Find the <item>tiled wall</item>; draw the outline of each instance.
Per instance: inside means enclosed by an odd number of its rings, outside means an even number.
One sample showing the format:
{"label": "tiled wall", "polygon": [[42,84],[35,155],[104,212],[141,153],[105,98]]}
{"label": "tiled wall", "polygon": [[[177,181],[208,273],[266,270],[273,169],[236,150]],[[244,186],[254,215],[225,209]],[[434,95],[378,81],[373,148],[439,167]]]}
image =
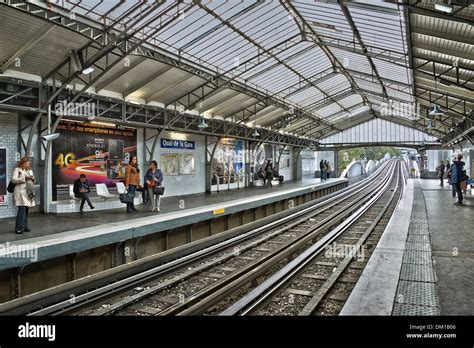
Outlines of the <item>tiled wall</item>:
{"label": "tiled wall", "polygon": [[[18,124],[17,115],[8,113],[0,113],[0,148],[7,148],[7,162],[8,166],[7,171],[7,185],[10,179],[17,162],[15,158],[17,150]],[[0,205],[0,218],[15,216],[17,208],[13,206],[12,194],[7,193],[8,201],[8,205]]]}
{"label": "tiled wall", "polygon": [[[165,197],[174,196],[205,192],[205,137],[198,135],[173,132],[163,132],[160,137],[161,138],[180,140],[187,140],[195,142],[195,150],[177,149],[165,149],[160,147],[160,142],[157,144],[154,156],[154,158],[158,163],[158,165],[161,169],[161,154],[166,153],[187,153],[194,154],[195,158],[195,175],[164,176],[163,186],[165,187]],[[149,148],[151,148],[153,142],[151,139],[148,143]]]}
{"label": "tiled wall", "polygon": [[280,167],[279,173],[284,176],[284,180],[286,181],[293,180],[293,148],[291,147],[289,148],[289,155],[282,154],[280,160],[281,164],[284,161],[289,160],[289,167],[282,168],[280,164]]}

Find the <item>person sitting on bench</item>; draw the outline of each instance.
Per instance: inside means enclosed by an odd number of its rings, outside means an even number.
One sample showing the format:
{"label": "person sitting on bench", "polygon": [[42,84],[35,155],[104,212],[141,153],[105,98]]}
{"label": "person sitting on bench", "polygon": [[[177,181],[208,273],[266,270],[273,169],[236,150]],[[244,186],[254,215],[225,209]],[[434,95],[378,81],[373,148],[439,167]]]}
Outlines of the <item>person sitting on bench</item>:
{"label": "person sitting on bench", "polygon": [[74,186],[73,190],[75,197],[80,198],[82,199],[80,207],[80,212],[82,213],[85,202],[87,201],[88,204],[91,210],[95,208],[92,204],[89,198],[89,194],[91,190],[90,186],[85,174],[81,174],[79,178],[74,182]]}
{"label": "person sitting on bench", "polygon": [[264,165],[260,166],[259,171],[257,173],[257,180],[261,179],[263,182],[264,187],[266,183],[266,173],[264,167],[262,166]]}
{"label": "person sitting on bench", "polygon": [[280,184],[284,181],[284,176],[280,175],[275,165],[273,168],[273,174],[274,178],[278,180]]}

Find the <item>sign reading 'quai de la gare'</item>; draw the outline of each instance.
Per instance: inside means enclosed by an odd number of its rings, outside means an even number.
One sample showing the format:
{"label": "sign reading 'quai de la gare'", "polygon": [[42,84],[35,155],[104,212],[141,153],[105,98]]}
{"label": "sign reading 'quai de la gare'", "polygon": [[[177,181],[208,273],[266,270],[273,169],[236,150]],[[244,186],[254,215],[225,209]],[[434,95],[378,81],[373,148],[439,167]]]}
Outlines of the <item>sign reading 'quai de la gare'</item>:
{"label": "sign reading 'quai de la gare'", "polygon": [[162,138],[164,139],[161,139],[161,148],[183,149],[194,150],[195,148],[195,142],[193,141],[178,140],[166,139]]}

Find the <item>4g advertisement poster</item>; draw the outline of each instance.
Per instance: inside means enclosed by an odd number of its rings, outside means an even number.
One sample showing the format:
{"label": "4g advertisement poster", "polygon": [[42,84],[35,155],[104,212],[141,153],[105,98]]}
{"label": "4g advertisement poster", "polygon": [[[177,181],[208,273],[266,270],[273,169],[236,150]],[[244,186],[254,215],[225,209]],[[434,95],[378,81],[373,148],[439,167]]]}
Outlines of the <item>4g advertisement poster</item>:
{"label": "4g advertisement poster", "polygon": [[104,183],[110,187],[115,186],[115,182],[124,180],[125,167],[131,156],[137,154],[137,138],[136,129],[116,126],[83,122],[63,121],[56,127],[61,136],[52,143],[52,170],[53,200],[69,198],[69,187],[81,174],[85,174],[91,184]]}

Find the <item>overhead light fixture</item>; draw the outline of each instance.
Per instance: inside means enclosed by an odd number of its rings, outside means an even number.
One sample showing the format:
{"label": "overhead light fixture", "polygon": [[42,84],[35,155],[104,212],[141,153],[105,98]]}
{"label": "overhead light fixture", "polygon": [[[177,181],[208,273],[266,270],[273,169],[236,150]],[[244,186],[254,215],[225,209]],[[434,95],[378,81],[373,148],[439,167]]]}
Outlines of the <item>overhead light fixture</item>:
{"label": "overhead light fixture", "polygon": [[87,68],[83,70],[82,69],[82,74],[88,75],[89,74],[93,72],[94,70],[94,68],[90,67]]}
{"label": "overhead light fixture", "polygon": [[70,58],[71,70],[75,72],[75,73],[79,72],[83,70],[83,60],[81,56],[77,50],[76,49],[72,49],[70,52]]}
{"label": "overhead light fixture", "polygon": [[201,116],[200,121],[198,125],[198,128],[202,130],[209,127],[209,126],[205,121],[204,117]]}
{"label": "overhead light fixture", "polygon": [[435,5],[435,9],[439,11],[447,13],[451,13],[453,12],[453,8],[452,5],[436,4]]}
{"label": "overhead light fixture", "polygon": [[113,127],[117,126],[113,123],[105,122],[96,121],[92,121],[91,124],[100,125],[108,126]]}
{"label": "overhead light fixture", "polygon": [[429,112],[429,116],[441,116],[445,114],[442,112],[437,104],[435,104],[432,111]]}
{"label": "overhead light fixture", "polygon": [[[254,127],[252,133],[252,137],[256,137],[260,136],[260,135],[255,127],[257,119],[256,112],[254,115],[255,119],[254,117]],[[290,112],[292,112],[292,108],[290,108]]]}
{"label": "overhead light fixture", "polygon": [[43,136],[41,136],[41,139],[48,142],[56,139],[59,138],[60,134],[61,133],[51,133]]}
{"label": "overhead light fixture", "polygon": [[[442,112],[437,104],[435,104],[432,111],[429,112],[429,115],[430,117],[441,116],[445,114]],[[436,95],[438,94],[437,89],[437,80],[435,76],[435,89]]]}
{"label": "overhead light fixture", "polygon": [[429,122],[427,126],[428,129],[432,129],[435,128],[432,120],[429,120]]}

